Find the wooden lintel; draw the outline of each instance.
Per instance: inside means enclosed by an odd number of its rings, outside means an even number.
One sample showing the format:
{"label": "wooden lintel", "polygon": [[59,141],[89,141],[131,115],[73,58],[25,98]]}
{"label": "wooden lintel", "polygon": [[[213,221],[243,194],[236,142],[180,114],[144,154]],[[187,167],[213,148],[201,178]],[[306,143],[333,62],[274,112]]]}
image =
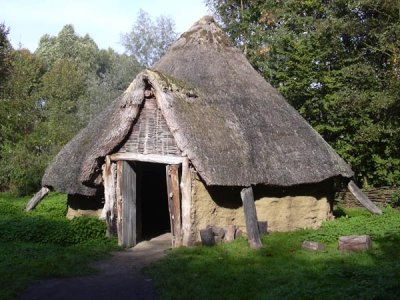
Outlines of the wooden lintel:
{"label": "wooden lintel", "polygon": [[382,211],[359,189],[353,180],[351,180],[348,184],[348,188],[349,190],[360,203],[367,209],[371,212],[377,214],[382,214]]}
{"label": "wooden lintel", "polygon": [[135,161],[150,162],[154,163],[171,164],[180,164],[184,161],[185,157],[173,156],[169,156],[153,154],[147,154],[127,153],[116,153],[109,156],[112,161],[126,160],[127,161]]}
{"label": "wooden lintel", "polygon": [[258,249],[262,247],[262,243],[261,242],[259,233],[257,216],[252,187],[242,189],[241,194],[243,205],[245,220],[248,239],[251,249]]}

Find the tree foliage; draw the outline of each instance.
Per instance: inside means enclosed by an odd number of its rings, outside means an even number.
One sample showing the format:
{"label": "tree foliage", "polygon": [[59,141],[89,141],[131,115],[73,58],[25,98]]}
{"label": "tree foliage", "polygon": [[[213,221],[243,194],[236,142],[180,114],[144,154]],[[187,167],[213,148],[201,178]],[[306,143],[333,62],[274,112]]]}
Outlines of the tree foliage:
{"label": "tree foliage", "polygon": [[99,50],[96,44],[88,34],[82,37],[76,34],[74,26],[69,24],[64,26],[57,36],[53,36],[45,35],[41,37],[38,48],[35,52],[46,64],[49,69],[56,61],[62,59],[66,59],[72,61],[85,73],[90,72],[97,68],[97,58]]}
{"label": "tree foliage", "polygon": [[310,0],[298,1],[294,0],[284,1],[269,0],[265,1],[208,0],[207,4],[213,11],[234,42],[243,49],[253,66],[273,85],[283,94],[286,98],[339,153],[343,157],[350,163],[364,185],[398,185],[400,181],[400,132],[399,115],[400,101],[399,97],[400,77],[400,2],[393,0],[376,0],[324,1]]}
{"label": "tree foliage", "polygon": [[146,67],[150,67],[156,63],[168,48],[177,38],[177,34],[175,31],[175,24],[172,18],[164,16],[160,16],[154,22],[148,13],[142,10],[140,10],[133,26],[131,32],[122,35],[122,43],[126,49],[127,52],[135,57],[140,64]]}
{"label": "tree foliage", "polygon": [[[5,55],[0,54],[0,70],[4,70],[4,81],[0,99],[0,190],[8,190],[23,194],[35,192],[38,188],[45,168],[57,152],[84,126],[113,100],[122,93],[140,70],[139,65],[133,56],[121,55],[110,49],[101,51],[88,35],[81,37],[76,34],[72,25],[66,25],[57,36],[44,35],[37,50],[34,54],[25,49],[15,50],[8,48],[0,48]],[[0,29],[0,39],[7,36],[8,32],[3,25]],[[1,45],[10,45],[6,39]]]}
{"label": "tree foliage", "polygon": [[7,77],[9,69],[9,54],[12,48],[10,43],[8,39],[9,29],[3,24],[5,23],[0,23],[0,93],[2,92],[5,79]]}

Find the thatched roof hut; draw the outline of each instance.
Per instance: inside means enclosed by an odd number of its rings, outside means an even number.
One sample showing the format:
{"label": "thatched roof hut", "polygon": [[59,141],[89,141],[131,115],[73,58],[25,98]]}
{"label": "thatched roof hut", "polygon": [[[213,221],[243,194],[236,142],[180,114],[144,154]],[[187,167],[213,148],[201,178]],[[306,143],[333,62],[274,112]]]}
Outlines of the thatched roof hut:
{"label": "thatched roof hut", "polygon": [[126,91],[63,148],[46,171],[42,181],[43,186],[47,186],[66,193],[92,196],[103,186],[102,169],[107,156],[128,153],[147,156],[154,156],[187,158],[200,181],[207,187],[216,186],[248,187],[257,186],[286,188],[321,183],[336,177],[349,178],[353,176],[352,170],[343,160],[282,96],[255,71],[241,52],[233,46],[211,17],[204,17],[180,37],[155,66],[153,70],[145,70],[138,75]]}

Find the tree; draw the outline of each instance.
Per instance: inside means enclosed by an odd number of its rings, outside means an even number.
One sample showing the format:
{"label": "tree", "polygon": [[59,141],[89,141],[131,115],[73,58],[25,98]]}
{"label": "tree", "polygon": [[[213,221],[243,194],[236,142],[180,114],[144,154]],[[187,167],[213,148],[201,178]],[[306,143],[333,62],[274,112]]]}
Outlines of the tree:
{"label": "tree", "polygon": [[164,16],[157,17],[155,23],[147,12],[140,10],[136,20],[132,27],[131,32],[122,35],[121,41],[127,52],[135,57],[140,64],[146,67],[150,67],[156,63],[168,48],[177,38],[177,34],[175,31],[175,23],[171,18]]}
{"label": "tree", "polygon": [[0,23],[0,96],[3,89],[3,86],[6,79],[8,75],[9,69],[9,56],[12,49],[11,45],[8,39],[9,29],[3,24],[5,23]]}
{"label": "tree", "polygon": [[125,54],[120,55],[111,49],[100,51],[100,56],[99,66],[101,66],[96,74],[91,74],[87,82],[88,90],[89,100],[83,99],[79,105],[79,117],[86,123],[107,107],[110,103],[125,91],[125,90],[140,71],[141,67],[133,56],[129,56]]}
{"label": "tree", "polygon": [[67,59],[63,59],[55,62],[53,66],[43,77],[43,87],[41,91],[41,96],[45,102],[45,110],[46,122],[48,129],[47,135],[51,145],[55,153],[74,136],[83,125],[78,116],[78,105],[82,98],[87,98],[87,89],[84,75],[76,64]]}
{"label": "tree", "polygon": [[43,171],[45,165],[43,162],[37,136],[32,135],[41,121],[41,112],[38,105],[39,93],[41,86],[41,81],[44,71],[41,61],[25,49],[10,52],[10,67],[4,89],[3,96],[0,102],[0,118],[1,122],[0,131],[0,190],[4,189],[26,193],[30,192],[40,183],[40,179],[37,174],[39,170]]}
{"label": "tree", "polygon": [[39,56],[46,64],[49,70],[57,60],[64,59],[69,60],[75,64],[86,74],[97,70],[97,56],[99,51],[97,45],[89,35],[82,37],[76,34],[74,26],[69,24],[64,26],[57,36],[53,36],[45,35],[41,37],[38,48],[36,49],[35,54]]}
{"label": "tree", "polygon": [[364,185],[397,185],[400,181],[400,164],[399,141],[399,108],[400,104],[399,93],[400,3],[394,0],[320,1],[315,0],[297,1],[293,0],[285,1],[266,0],[268,1],[210,0],[206,3],[212,9],[234,42],[243,49],[253,66],[273,85],[280,90],[286,98],[324,137],[351,165]]}
{"label": "tree", "polygon": [[43,36],[38,49],[34,55],[25,49],[15,51],[6,47],[9,43],[6,38],[8,33],[4,26],[0,28],[3,48],[0,48],[0,64],[2,87],[0,98],[0,190],[6,190],[25,195],[37,191],[45,168],[57,153],[90,119],[96,115],[125,90],[141,68],[133,56],[120,55],[111,49],[101,51],[88,35],[81,37],[77,35],[71,25],[66,25],[56,37]]}

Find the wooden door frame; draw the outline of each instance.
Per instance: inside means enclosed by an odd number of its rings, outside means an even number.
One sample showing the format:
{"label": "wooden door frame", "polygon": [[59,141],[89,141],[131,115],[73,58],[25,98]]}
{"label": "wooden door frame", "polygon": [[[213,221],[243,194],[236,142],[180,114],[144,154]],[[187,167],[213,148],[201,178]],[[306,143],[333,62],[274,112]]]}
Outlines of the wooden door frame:
{"label": "wooden door frame", "polygon": [[[191,173],[189,165],[189,159],[185,157],[150,154],[149,155],[132,153],[118,153],[107,156],[106,160],[121,166],[123,161],[127,162],[132,161],[155,163],[166,165],[166,169],[177,169],[181,166],[181,172],[180,181],[176,170],[172,179],[175,183],[173,185],[175,191],[172,196],[168,195],[168,199],[173,201],[167,201],[173,205],[171,207],[169,204],[171,224],[171,231],[174,235],[172,241],[172,247],[187,246],[191,245],[191,209],[192,205],[191,192]],[[122,232],[127,232],[121,229],[130,226],[127,222],[132,221],[132,216],[124,216],[125,210],[123,205],[124,201],[121,192],[121,187],[123,183],[122,174],[122,170],[117,173],[116,191],[117,197],[117,225],[119,224],[118,236],[119,244],[126,247],[133,247],[136,243],[136,233],[134,239],[126,240]],[[135,208],[129,208],[130,212],[135,214],[134,218],[136,223],[136,202],[134,201]],[[167,184],[171,186],[171,182],[166,175]],[[136,230],[136,224],[134,224],[134,230]],[[136,190],[136,185],[133,189]],[[120,177],[117,176],[119,172]]]}

